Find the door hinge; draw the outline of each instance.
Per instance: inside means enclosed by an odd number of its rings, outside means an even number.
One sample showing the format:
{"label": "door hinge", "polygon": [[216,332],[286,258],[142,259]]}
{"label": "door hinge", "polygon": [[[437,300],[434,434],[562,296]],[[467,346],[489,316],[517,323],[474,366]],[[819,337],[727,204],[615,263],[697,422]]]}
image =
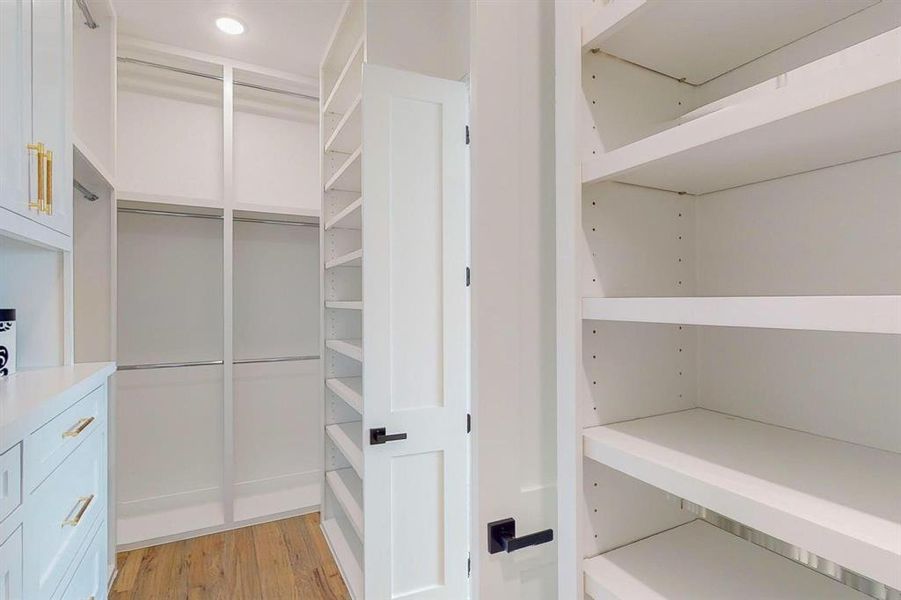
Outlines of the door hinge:
{"label": "door hinge", "polygon": [[471,283],[471,271],[470,267],[467,266],[465,270],[465,283],[466,287],[470,287]]}
{"label": "door hinge", "polygon": [[471,432],[471,426],[472,422],[471,415],[470,413],[467,413],[466,422],[466,432],[469,433]]}
{"label": "door hinge", "polygon": [[466,145],[470,145],[470,130],[468,125],[466,125],[465,128],[465,141]]}
{"label": "door hinge", "polygon": [[471,577],[471,554],[472,553],[468,554],[467,563],[467,578]]}

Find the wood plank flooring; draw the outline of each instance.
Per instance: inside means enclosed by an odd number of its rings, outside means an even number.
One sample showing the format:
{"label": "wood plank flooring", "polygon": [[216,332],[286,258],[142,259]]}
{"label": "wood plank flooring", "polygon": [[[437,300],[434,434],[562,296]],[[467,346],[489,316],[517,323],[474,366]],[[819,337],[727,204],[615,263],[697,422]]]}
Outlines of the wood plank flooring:
{"label": "wood plank flooring", "polygon": [[350,600],[349,595],[319,527],[319,513],[307,515],[177,542],[121,553],[117,557],[118,575],[111,592],[111,600]]}

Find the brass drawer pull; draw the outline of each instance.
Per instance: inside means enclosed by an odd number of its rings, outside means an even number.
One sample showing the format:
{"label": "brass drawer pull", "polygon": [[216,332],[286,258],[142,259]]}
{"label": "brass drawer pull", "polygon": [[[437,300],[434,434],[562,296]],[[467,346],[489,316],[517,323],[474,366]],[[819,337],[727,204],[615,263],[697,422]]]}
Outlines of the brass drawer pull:
{"label": "brass drawer pull", "polygon": [[29,208],[40,212],[44,212],[46,203],[45,194],[45,187],[46,177],[45,173],[46,159],[46,150],[44,144],[39,142],[34,144],[28,144],[27,148],[29,152],[35,151],[37,171],[37,199],[31,199],[29,196]]}
{"label": "brass drawer pull", "polygon": [[64,438],[72,438],[76,437],[84,431],[96,418],[92,416],[90,417],[82,418],[71,428],[63,433],[62,436]]}
{"label": "brass drawer pull", "polygon": [[73,510],[76,511],[74,517],[66,519],[62,524],[63,527],[68,526],[77,526],[95,497],[92,493],[92,495],[79,498],[78,502]]}

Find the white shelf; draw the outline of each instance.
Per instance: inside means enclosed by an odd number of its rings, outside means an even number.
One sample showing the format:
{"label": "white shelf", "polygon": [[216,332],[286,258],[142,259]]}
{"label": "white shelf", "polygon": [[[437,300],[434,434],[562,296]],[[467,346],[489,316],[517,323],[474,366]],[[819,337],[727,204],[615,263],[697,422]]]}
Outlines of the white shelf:
{"label": "white shelf", "polygon": [[353,469],[340,469],[326,473],[326,481],[361,542],[364,538],[363,519],[363,497],[362,482]]}
{"label": "white shelf", "polygon": [[345,191],[361,193],[362,155],[362,147],[358,147],[347,159],[329,180],[325,187],[325,192],[334,191]]}
{"label": "white shelf", "polygon": [[356,310],[363,310],[363,301],[325,301],[326,308],[333,309]]}
{"label": "white shelf", "polygon": [[351,593],[352,598],[359,599],[363,597],[363,575],[361,567],[340,526],[335,519],[329,519],[322,522],[321,527],[344,580]]}
{"label": "white shelf", "polygon": [[348,461],[353,469],[362,480],[363,475],[362,424],[360,421],[346,423],[334,424],[326,426],[326,432],[335,445]]}
{"label": "white shelf", "polygon": [[363,358],[363,347],[361,339],[350,339],[346,340],[326,340],[326,347],[332,350],[355,360],[362,362]]}
{"label": "white shelf", "polygon": [[339,121],[334,131],[327,141],[324,148],[325,152],[352,153],[362,144],[362,95],[358,94],[356,98],[343,116]]}
{"label": "white shelf", "polygon": [[702,521],[698,520],[584,561],[585,585],[586,593],[596,600],[606,600],[610,598],[669,600],[695,600],[701,598],[716,598],[720,600],[766,599],[771,600],[824,599],[835,600],[867,600],[867,596],[827,577]]}
{"label": "white shelf", "polygon": [[682,297],[660,298],[584,298],[582,304],[582,319],[614,321],[786,329],[901,334],[901,296],[797,296],[793,297]]}
{"label": "white shelf", "polygon": [[583,449],[586,457],[839,564],[862,575],[899,589],[901,582],[901,455],[700,409],[690,410],[583,430]]}
{"label": "white shelf", "polygon": [[901,151],[901,120],[896,109],[901,102],[901,62],[896,54],[887,54],[859,64],[836,69],[805,85],[790,85],[704,115],[582,163],[582,183],[611,180],[670,191],[703,194],[891,153]]}
{"label": "white shelf", "polygon": [[323,106],[323,113],[330,113],[345,114],[362,89],[362,72],[364,40],[362,36],[357,43],[342,71],[336,81],[335,85]]}
{"label": "white shelf", "polygon": [[595,3],[596,8],[587,12],[582,25],[582,49],[599,48],[605,52],[692,84],[701,84],[838,21],[868,6],[876,4],[878,0],[861,0],[846,2],[823,2],[812,4],[807,0],[757,0],[753,2],[723,2],[719,0],[676,2],[653,0],[615,0],[611,2]]}
{"label": "white shelf", "polygon": [[332,378],[326,379],[326,384],[329,389],[355,410],[362,415],[363,409],[363,386],[362,377],[344,377],[340,378]]}
{"label": "white shelf", "polygon": [[362,226],[362,197],[360,197],[339,212],[333,217],[327,220],[324,227],[326,231],[334,228],[342,228],[359,230]]}
{"label": "white shelf", "polygon": [[326,262],[324,268],[329,269],[339,267],[358,267],[362,266],[362,257],[363,253],[362,248],[335,258]]}
{"label": "white shelf", "polygon": [[236,202],[233,206],[234,211],[242,211],[257,214],[263,216],[271,216],[276,218],[285,217],[304,217],[304,219],[297,219],[307,222],[314,222],[320,218],[320,209],[317,207],[304,207],[285,205],[262,204],[242,202]]}

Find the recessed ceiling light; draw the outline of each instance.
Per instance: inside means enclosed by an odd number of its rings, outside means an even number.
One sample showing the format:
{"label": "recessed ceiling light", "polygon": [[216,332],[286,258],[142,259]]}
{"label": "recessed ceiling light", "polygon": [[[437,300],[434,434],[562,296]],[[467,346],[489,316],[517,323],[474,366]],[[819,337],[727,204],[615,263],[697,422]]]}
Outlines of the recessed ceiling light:
{"label": "recessed ceiling light", "polygon": [[218,17],[215,22],[217,27],[223,32],[230,35],[237,35],[241,34],[245,31],[245,27],[243,23],[235,18],[227,17]]}

